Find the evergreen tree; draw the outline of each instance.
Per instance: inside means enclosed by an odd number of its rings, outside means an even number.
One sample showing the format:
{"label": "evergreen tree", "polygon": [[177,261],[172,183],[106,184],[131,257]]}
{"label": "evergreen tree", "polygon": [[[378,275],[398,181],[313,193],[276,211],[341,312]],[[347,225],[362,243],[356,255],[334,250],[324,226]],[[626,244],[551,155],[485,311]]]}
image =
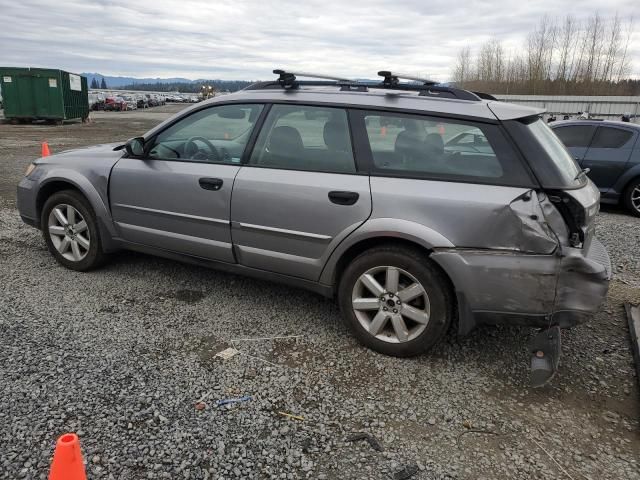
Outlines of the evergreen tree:
{"label": "evergreen tree", "polygon": [[94,76],[91,82],[90,88],[93,89],[98,89],[99,87],[98,83],[95,77]]}
{"label": "evergreen tree", "polygon": [[104,77],[103,77],[101,81],[100,88],[102,89],[106,89],[108,88],[105,80]]}

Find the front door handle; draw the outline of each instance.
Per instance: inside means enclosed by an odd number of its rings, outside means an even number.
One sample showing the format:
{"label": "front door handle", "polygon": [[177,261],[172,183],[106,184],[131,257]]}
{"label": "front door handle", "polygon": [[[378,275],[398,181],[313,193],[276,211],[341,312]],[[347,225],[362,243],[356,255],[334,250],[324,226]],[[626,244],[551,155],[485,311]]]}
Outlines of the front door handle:
{"label": "front door handle", "polygon": [[330,202],[340,205],[352,205],[356,203],[359,198],[359,194],[357,192],[341,191],[331,191],[328,195]]}
{"label": "front door handle", "polygon": [[218,178],[199,178],[199,184],[202,189],[216,191],[220,190],[223,184],[223,180]]}

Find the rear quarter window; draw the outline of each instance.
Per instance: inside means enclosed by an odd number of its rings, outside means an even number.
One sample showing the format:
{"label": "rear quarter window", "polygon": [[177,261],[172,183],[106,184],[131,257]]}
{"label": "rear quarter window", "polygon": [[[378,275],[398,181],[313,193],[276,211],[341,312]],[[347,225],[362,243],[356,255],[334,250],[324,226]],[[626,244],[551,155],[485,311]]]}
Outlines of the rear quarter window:
{"label": "rear quarter window", "polygon": [[518,154],[510,145],[498,125],[418,115],[398,114],[385,112],[363,111],[359,113],[363,122],[371,157],[371,169],[373,174],[439,179],[449,181],[496,184],[510,186],[531,186],[532,180]]}
{"label": "rear quarter window", "polygon": [[630,131],[618,128],[600,126],[597,130],[591,146],[593,148],[620,148],[626,145],[634,134]]}
{"label": "rear quarter window", "polygon": [[508,132],[523,154],[538,180],[543,187],[560,189],[582,187],[586,181],[585,175],[580,175],[581,169],[576,161],[559,138],[544,121],[537,116],[502,122]]}

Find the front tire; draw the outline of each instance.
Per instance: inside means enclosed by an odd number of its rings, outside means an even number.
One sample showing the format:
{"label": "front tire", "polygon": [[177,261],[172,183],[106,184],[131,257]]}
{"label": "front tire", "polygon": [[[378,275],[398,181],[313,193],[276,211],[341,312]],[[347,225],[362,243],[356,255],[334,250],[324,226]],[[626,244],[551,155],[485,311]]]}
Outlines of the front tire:
{"label": "front tire", "polygon": [[44,238],[50,252],[59,263],[67,268],[78,271],[87,271],[97,267],[103,263],[104,259],[97,222],[92,209],[86,198],[74,190],[65,190],[54,194],[48,198],[43,207],[41,217],[41,225]]}
{"label": "front tire", "polygon": [[347,266],[340,280],[338,296],[344,322],[362,344],[380,353],[400,357],[414,356],[428,351],[443,337],[452,321],[453,311],[448,280],[438,267],[423,253],[417,249],[382,246],[363,252]]}
{"label": "front tire", "polygon": [[624,204],[627,209],[631,214],[635,216],[640,217],[640,178],[636,178],[628,185],[625,191],[624,196]]}

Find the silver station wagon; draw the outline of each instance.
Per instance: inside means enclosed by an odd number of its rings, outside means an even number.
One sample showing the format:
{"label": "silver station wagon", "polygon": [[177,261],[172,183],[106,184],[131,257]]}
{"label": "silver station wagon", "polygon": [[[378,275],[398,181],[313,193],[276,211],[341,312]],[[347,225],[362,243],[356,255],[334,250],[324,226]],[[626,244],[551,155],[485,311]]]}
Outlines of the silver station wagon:
{"label": "silver station wagon", "polygon": [[49,252],[66,268],[83,271],[99,266],[111,251],[129,249],[289,284],[337,298],[345,323],[361,343],[385,355],[412,356],[429,350],[450,328],[463,335],[481,323],[525,325],[541,329],[528,347],[534,385],[545,384],[556,372],[560,351],[560,330],[590,319],[606,297],[611,268],[608,255],[593,231],[599,207],[599,191],[539,116],[543,111],[496,101],[491,97],[392,72],[380,72],[381,82],[363,82],[276,70],[277,79],[188,107],[142,136],[124,143],[76,149],[34,161],[18,188],[18,205],[23,221],[42,230]]}

